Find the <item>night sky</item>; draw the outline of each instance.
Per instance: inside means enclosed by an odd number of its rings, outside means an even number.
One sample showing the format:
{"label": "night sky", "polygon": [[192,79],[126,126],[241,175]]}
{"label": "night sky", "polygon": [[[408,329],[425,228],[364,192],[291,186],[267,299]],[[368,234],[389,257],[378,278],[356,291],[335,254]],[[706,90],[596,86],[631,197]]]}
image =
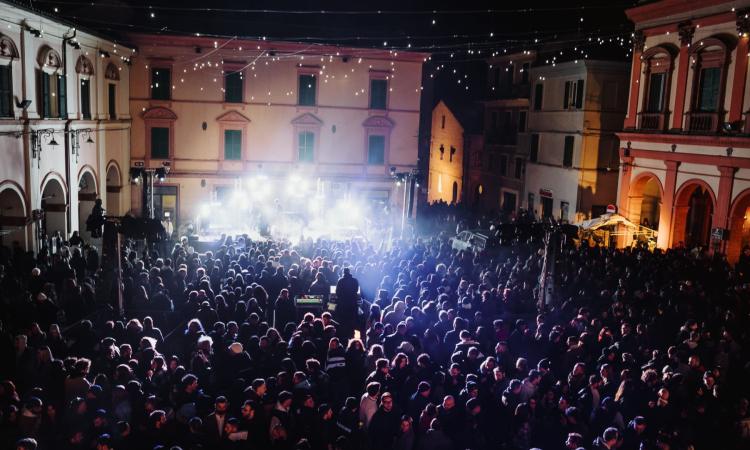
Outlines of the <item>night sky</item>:
{"label": "night sky", "polygon": [[326,43],[364,47],[432,52],[433,57],[424,67],[426,89],[431,89],[432,98],[447,98],[455,102],[468,102],[482,98],[485,93],[485,58],[493,54],[536,49],[542,56],[539,63],[551,63],[551,54],[559,62],[586,57],[626,60],[632,26],[625,17],[624,10],[637,4],[636,0],[564,0],[550,1],[526,0],[441,2],[384,0],[379,2],[330,1],[324,2],[303,1],[185,0],[120,1],[115,0],[17,0],[21,4],[121,39],[127,31],[225,37]]}

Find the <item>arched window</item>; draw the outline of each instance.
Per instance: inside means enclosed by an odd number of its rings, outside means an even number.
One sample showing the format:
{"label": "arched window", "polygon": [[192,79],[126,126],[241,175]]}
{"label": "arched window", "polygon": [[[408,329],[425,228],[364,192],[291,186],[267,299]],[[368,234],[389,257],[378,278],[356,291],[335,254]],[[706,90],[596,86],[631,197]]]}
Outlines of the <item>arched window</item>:
{"label": "arched window", "polygon": [[676,50],[670,46],[658,46],[650,49],[643,54],[642,59],[645,85],[640,120],[640,128],[646,130],[664,130],[668,122],[671,78]]}
{"label": "arched window", "polygon": [[119,73],[121,69],[111,62],[109,62],[105,70],[105,75],[107,90],[107,102],[108,114],[111,121],[117,118],[117,85],[121,75]]}
{"label": "arched window", "polygon": [[91,78],[94,74],[94,67],[91,61],[83,55],[80,55],[76,63],[76,71],[79,77],[80,114],[83,119],[91,119]]}
{"label": "arched window", "polygon": [[689,131],[698,132],[717,132],[724,118],[724,96],[727,72],[731,50],[730,46],[724,38],[710,37],[694,43],[690,53],[691,63],[693,70],[693,79],[691,101],[691,108],[688,114],[687,126]]}
{"label": "arched window", "polygon": [[7,36],[0,34],[0,117],[13,117],[14,113],[13,104],[12,61],[19,58],[19,54],[17,48],[12,40]]}
{"label": "arched window", "polygon": [[58,52],[48,46],[43,46],[40,50],[38,60],[39,65],[38,74],[39,78],[41,114],[42,118],[59,118],[63,119],[67,117],[66,82],[62,68],[62,61]]}

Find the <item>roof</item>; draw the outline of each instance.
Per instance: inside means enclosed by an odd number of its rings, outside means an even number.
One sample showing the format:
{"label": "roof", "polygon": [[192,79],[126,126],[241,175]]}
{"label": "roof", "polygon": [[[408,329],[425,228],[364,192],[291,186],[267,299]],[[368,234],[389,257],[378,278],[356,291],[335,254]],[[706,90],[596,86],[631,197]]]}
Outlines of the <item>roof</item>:
{"label": "roof", "polygon": [[463,128],[465,135],[472,134],[481,134],[483,131],[484,118],[483,117],[483,106],[479,103],[460,104],[452,100],[445,98],[437,98],[433,106],[432,110],[442,101],[456,118]]}

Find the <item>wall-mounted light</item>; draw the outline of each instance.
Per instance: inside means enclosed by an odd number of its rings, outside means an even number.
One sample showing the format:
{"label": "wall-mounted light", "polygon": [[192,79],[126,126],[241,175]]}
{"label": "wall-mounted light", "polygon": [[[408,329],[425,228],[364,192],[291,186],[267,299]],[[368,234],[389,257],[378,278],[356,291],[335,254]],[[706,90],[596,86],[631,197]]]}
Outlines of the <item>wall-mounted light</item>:
{"label": "wall-mounted light", "polygon": [[109,58],[110,56],[110,55],[107,51],[103,50],[99,50],[99,55],[103,58]]}

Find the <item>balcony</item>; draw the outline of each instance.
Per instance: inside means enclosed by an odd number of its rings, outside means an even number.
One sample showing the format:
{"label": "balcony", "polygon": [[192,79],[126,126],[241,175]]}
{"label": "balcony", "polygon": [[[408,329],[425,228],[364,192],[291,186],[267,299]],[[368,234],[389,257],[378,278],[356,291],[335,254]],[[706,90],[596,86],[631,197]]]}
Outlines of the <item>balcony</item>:
{"label": "balcony", "polygon": [[639,129],[645,131],[664,131],[668,122],[669,112],[640,112],[640,124]]}
{"label": "balcony", "polygon": [[686,123],[685,125],[688,132],[695,133],[717,133],[725,112],[704,112],[698,111],[696,112],[690,112],[686,113]]}

